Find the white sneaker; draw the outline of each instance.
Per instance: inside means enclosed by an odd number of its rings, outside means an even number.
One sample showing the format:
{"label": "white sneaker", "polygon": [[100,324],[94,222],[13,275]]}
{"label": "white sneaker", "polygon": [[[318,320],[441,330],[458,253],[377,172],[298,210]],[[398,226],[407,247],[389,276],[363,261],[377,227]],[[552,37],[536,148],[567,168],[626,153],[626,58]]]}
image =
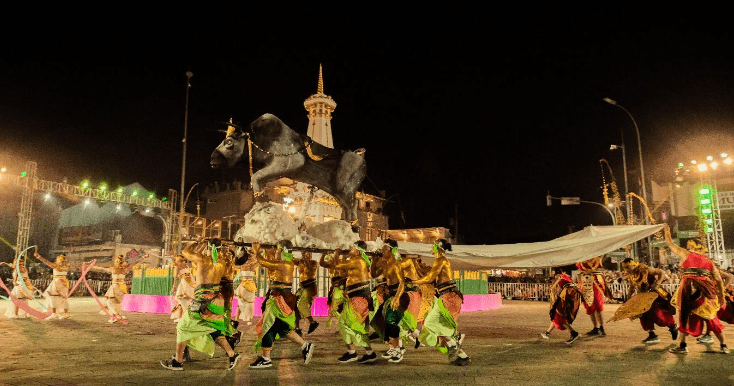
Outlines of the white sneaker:
{"label": "white sneaker", "polygon": [[714,341],[713,337],[710,335],[701,335],[697,340],[698,343],[702,343],[704,344],[709,343],[713,343]]}
{"label": "white sneaker", "polygon": [[459,346],[455,344],[455,345],[447,347],[448,351],[449,359],[451,360],[455,359],[457,355],[459,350]]}
{"label": "white sneaker", "polygon": [[248,366],[251,368],[268,368],[272,366],[272,362],[271,359],[266,359],[260,356],[255,360],[255,361]]}
{"label": "white sneaker", "polygon": [[388,362],[393,363],[399,363],[403,358],[403,353],[399,350],[393,350],[392,355],[388,360]]}
{"label": "white sneaker", "polygon": [[304,359],[304,364],[308,364],[310,361],[312,357],[313,353],[313,349],[314,347],[312,342],[306,342],[306,347],[302,348],[302,355]]}

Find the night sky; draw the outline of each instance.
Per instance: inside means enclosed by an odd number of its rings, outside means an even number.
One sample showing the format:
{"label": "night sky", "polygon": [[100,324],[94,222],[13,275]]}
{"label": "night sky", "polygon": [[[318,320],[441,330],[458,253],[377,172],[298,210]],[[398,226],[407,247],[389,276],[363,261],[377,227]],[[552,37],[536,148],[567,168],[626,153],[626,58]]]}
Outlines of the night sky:
{"label": "night sky", "polygon": [[615,100],[630,112],[639,127],[647,179],[669,180],[678,162],[724,151],[734,154],[734,75],[731,49],[734,45],[728,23],[711,15],[629,15],[619,9],[609,14],[544,15],[530,14],[475,15],[449,21],[429,18],[406,24],[402,18],[319,16],[319,23],[306,16],[290,20],[260,17],[240,23],[223,21],[210,28],[186,26],[146,28],[131,22],[126,29],[104,28],[85,33],[17,35],[0,49],[0,162],[9,158],[37,161],[39,178],[73,183],[85,179],[117,186],[137,182],[161,196],[180,188],[187,71],[193,72],[189,97],[186,187],[199,182],[202,186],[225,177],[209,168],[209,156],[222,139],[225,120],[246,125],[264,113],[273,113],[295,130],[305,134],[308,121],[302,102],[317,91],[319,64],[323,65],[324,91],[338,103],[332,121],[336,149],[366,148],[367,170],[363,191],[385,190],[391,229],[440,226],[455,229],[451,219],[458,213],[458,233],[465,244],[497,244],[544,241],[590,225],[611,225],[610,215],[596,205],[546,207],[546,193],[603,202],[601,158],[609,161],[619,185],[623,188],[622,153],[608,148],[625,140],[630,191],[639,192],[639,156],[633,120],[621,109],[603,102],[604,96]]}

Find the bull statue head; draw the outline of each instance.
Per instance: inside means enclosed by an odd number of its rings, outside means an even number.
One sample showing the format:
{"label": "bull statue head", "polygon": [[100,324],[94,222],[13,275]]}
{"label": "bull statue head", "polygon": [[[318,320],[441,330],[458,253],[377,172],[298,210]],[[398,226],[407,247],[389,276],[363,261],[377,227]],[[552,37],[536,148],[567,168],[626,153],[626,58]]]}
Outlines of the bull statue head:
{"label": "bull statue head", "polygon": [[225,138],[211,155],[211,168],[231,168],[241,165],[248,165],[252,190],[256,200],[265,201],[264,190],[265,183],[285,177],[317,187],[335,198],[342,208],[343,219],[352,224],[354,229],[357,224],[357,207],[356,192],[366,175],[365,149],[342,151],[327,148],[315,142],[307,136],[297,133],[272,114],[264,114],[245,128],[241,128],[229,121]]}

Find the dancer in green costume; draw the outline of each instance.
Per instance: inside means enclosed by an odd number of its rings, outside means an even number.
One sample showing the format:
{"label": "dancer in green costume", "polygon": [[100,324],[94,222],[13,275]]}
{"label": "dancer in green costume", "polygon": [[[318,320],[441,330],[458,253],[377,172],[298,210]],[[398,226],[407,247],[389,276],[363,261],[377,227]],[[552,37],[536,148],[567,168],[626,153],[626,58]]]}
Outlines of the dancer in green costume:
{"label": "dancer in green costume", "polygon": [[[366,242],[359,240],[352,245],[348,253],[344,254],[338,249],[334,251],[335,257],[328,262],[322,257],[320,264],[327,268],[346,271],[346,278],[345,290],[347,297],[342,311],[339,316],[339,331],[347,347],[347,352],[340,357],[338,361],[344,363],[355,361],[362,363],[372,362],[376,360],[376,354],[372,349],[369,339],[369,314],[374,311],[374,299],[371,293],[371,278],[370,269],[371,261],[366,252]],[[365,347],[365,354],[359,360],[355,350],[355,346]]]}
{"label": "dancer in green costume", "polygon": [[300,325],[300,320],[306,318],[309,322],[309,327],[307,333],[311,334],[320,324],[311,316],[313,303],[317,293],[317,285],[316,280],[317,270],[319,266],[318,261],[312,259],[312,253],[304,251],[301,258],[297,258],[293,260],[294,265],[298,267],[298,271],[300,284],[300,288],[296,294],[297,302],[295,329],[296,333],[302,336]]}
{"label": "dancer in green costume", "polygon": [[457,331],[457,320],[463,301],[463,294],[459,291],[453,278],[450,262],[445,255],[445,251],[451,251],[451,245],[446,239],[439,239],[433,245],[434,261],[430,271],[424,276],[412,283],[416,285],[434,283],[436,290],[436,298],[431,308],[426,315],[419,338],[420,342],[427,346],[432,346],[441,352],[449,355],[449,360],[456,365],[463,366],[470,363],[470,359],[461,347],[464,336]]}
{"label": "dancer in green costume", "polygon": [[294,331],[295,321],[296,298],[292,292],[293,273],[294,269],[293,256],[290,252],[291,245],[290,241],[281,241],[275,249],[270,248],[267,258],[260,253],[260,243],[252,243],[252,251],[260,265],[268,270],[268,277],[270,281],[268,293],[264,301],[264,307],[262,316],[256,326],[258,338],[255,344],[255,351],[261,351],[261,355],[251,364],[249,368],[267,368],[273,366],[270,356],[275,340],[284,337],[300,346],[304,364],[309,362],[313,353],[313,343],[305,341]]}
{"label": "dancer in green costume", "polygon": [[417,329],[417,317],[421,303],[421,294],[417,287],[410,285],[406,279],[402,266],[402,257],[397,250],[397,242],[391,239],[387,239],[382,249],[382,255],[379,261],[380,269],[386,280],[388,292],[384,303],[385,315],[385,334],[390,347],[383,357],[393,364],[402,361],[405,350],[402,341],[411,333]]}
{"label": "dancer in green costume", "polygon": [[228,370],[232,370],[237,364],[240,357],[232,348],[226,338],[236,332],[230,322],[230,315],[225,312],[225,300],[220,291],[220,283],[226,272],[226,266],[232,262],[233,255],[229,249],[212,249],[212,254],[208,256],[203,253],[209,244],[201,241],[190,244],[185,248],[182,254],[185,259],[195,264],[195,271],[194,276],[196,281],[195,296],[189,308],[183,315],[177,325],[177,342],[175,355],[169,360],[160,362],[162,366],[170,370],[183,370],[184,351],[187,346],[196,350],[213,356],[217,344],[228,354]]}

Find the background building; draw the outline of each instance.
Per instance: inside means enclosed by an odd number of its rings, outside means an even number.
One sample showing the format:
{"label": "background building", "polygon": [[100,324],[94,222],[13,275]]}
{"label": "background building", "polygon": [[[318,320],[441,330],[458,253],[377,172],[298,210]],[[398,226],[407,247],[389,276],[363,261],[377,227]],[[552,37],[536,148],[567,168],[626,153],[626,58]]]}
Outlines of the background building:
{"label": "background building", "polygon": [[[724,152],[718,156],[708,156],[699,161],[693,160],[678,164],[674,172],[652,181],[653,215],[659,222],[669,222],[673,236],[681,246],[685,247],[689,239],[701,243],[709,249],[709,256],[721,263],[725,269],[731,265],[734,253],[731,248],[734,243],[734,175],[732,169],[732,158]],[[659,240],[652,243],[653,248],[665,248],[665,243]],[[657,256],[661,253],[658,249]]]}

